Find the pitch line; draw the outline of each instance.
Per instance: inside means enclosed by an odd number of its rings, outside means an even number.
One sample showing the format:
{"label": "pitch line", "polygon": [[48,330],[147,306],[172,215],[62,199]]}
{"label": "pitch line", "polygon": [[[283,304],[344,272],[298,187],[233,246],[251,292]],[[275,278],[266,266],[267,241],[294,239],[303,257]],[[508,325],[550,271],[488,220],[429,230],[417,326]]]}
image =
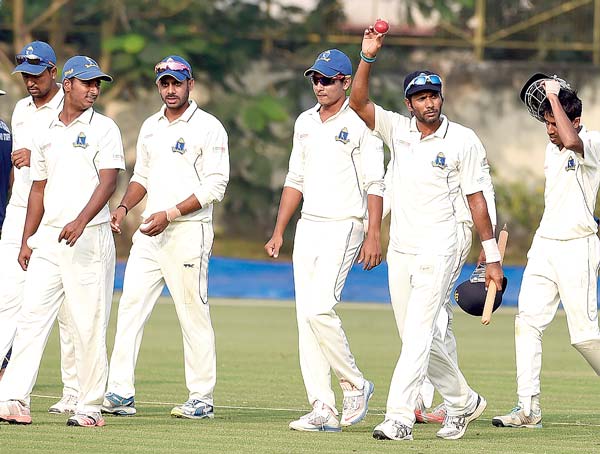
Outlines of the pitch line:
{"label": "pitch line", "polygon": [[[307,412],[307,408],[302,409],[292,408],[262,407],[242,406],[215,405],[214,408],[219,409],[249,410],[254,411],[294,412],[303,413]],[[596,424],[576,422],[571,423],[557,422],[544,422],[543,426],[560,426],[591,427],[595,427],[600,428],[600,424]],[[164,406],[176,406],[181,404],[181,402],[142,401],[136,401],[137,403],[145,405]],[[377,409],[369,408],[369,414],[377,416],[385,416],[385,409]],[[62,396],[55,396],[31,394],[31,397],[50,399],[60,399]],[[478,418],[479,421],[487,421],[491,422],[491,419],[482,418]]]}

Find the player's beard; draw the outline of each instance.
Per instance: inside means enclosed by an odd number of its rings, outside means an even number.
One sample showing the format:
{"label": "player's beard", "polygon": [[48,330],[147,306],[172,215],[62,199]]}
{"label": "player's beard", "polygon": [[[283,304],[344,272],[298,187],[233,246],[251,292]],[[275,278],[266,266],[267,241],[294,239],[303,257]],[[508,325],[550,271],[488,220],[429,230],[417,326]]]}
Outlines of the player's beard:
{"label": "player's beard", "polygon": [[413,114],[420,123],[429,124],[434,124],[440,122],[441,113],[441,109],[437,110],[432,110],[420,112],[413,110]]}

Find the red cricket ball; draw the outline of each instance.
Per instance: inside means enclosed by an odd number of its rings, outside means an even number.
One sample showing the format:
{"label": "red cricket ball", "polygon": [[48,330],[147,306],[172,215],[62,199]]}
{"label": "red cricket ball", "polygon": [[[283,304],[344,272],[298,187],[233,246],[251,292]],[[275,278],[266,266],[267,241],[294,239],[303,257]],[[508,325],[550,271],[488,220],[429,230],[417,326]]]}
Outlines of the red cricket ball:
{"label": "red cricket ball", "polygon": [[375,22],[374,26],[374,30],[379,33],[382,34],[386,34],[389,30],[389,25],[387,21],[380,19],[379,19]]}

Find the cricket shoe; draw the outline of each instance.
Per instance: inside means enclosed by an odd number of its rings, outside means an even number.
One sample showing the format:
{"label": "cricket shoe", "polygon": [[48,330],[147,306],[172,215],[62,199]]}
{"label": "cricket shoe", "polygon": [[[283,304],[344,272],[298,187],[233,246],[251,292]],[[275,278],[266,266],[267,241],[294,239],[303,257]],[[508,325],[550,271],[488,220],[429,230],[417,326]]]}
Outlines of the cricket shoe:
{"label": "cricket shoe", "polygon": [[417,397],[414,414],[415,414],[415,419],[416,423],[426,423],[428,422],[425,415],[426,415],[426,408],[422,397],[420,393]]}
{"label": "cricket shoe", "polygon": [[77,413],[70,417],[67,421],[67,426],[86,427],[102,427],[105,425],[105,421],[100,412],[92,412],[88,413]]}
{"label": "cricket shoe", "polygon": [[343,407],[342,416],[340,422],[340,426],[350,426],[363,420],[368,411],[368,403],[374,391],[374,384],[368,380],[364,380],[363,390],[358,389],[348,382],[343,380],[340,384],[343,390]]}
{"label": "cricket shoe", "polygon": [[68,395],[64,395],[59,401],[50,407],[49,406],[48,412],[52,414],[75,414],[77,407],[78,399],[76,396]]}
{"label": "cricket shoe", "polygon": [[446,415],[442,428],[435,434],[440,438],[450,440],[461,439],[465,433],[469,423],[481,416],[487,405],[486,399],[479,395],[477,397],[477,402],[475,408],[472,412],[452,416],[450,415]]}
{"label": "cricket shoe", "polygon": [[373,438],[380,440],[393,440],[397,441],[408,440],[413,440],[412,432],[412,428],[396,420],[390,419],[386,419],[374,428],[373,433]]}
{"label": "cricket shoe", "polygon": [[179,418],[194,419],[210,419],[214,418],[214,406],[197,399],[190,399],[181,405],[174,407],[171,411],[171,416]]}
{"label": "cricket shoe", "polygon": [[30,408],[17,400],[10,400],[6,401],[0,402],[0,421],[4,421],[13,424],[31,424],[32,420],[30,410]]}
{"label": "cricket shoe", "polygon": [[132,416],[136,414],[136,412],[134,396],[128,397],[126,398],[111,392],[105,394],[103,403],[101,408],[101,412],[117,416]]}
{"label": "cricket shoe", "polygon": [[333,410],[323,403],[319,401],[316,401],[311,412],[302,416],[298,419],[289,423],[289,429],[300,431],[317,432],[321,431],[326,432],[340,432],[341,428],[340,424]]}
{"label": "cricket shoe", "polygon": [[446,417],[447,412],[445,403],[442,403],[437,406],[430,412],[426,412],[423,416],[424,422],[429,423],[433,423],[442,424]]}
{"label": "cricket shoe", "polygon": [[536,401],[532,399],[532,408],[528,417],[519,403],[509,414],[501,416],[495,416],[492,420],[492,424],[497,427],[528,428],[542,428],[542,414],[538,399],[536,403]]}

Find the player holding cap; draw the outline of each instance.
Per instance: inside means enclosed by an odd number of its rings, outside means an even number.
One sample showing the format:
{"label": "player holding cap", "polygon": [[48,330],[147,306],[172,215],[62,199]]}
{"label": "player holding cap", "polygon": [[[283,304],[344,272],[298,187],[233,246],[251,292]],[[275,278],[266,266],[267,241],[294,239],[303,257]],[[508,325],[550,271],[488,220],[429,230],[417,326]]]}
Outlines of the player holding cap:
{"label": "player holding cap", "polygon": [[447,409],[446,421],[436,436],[447,439],[457,439],[463,436],[469,423],[481,415],[486,406],[486,400],[471,389],[449,352],[435,320],[442,309],[457,262],[457,230],[456,203],[462,203],[461,196],[466,196],[473,222],[481,238],[487,260],[486,281],[493,280],[500,289],[503,275],[498,250],[483,193],[481,166],[477,150],[481,145],[474,132],[458,124],[450,122],[441,113],[443,103],[441,77],[425,70],[407,76],[404,85],[405,103],[413,118],[387,111],[369,101],[368,86],[370,71],[384,38],[371,27],[364,32],[361,56],[350,99],[350,105],[373,131],[382,137],[393,154],[392,215],[388,255],[390,294],[402,345],[402,350],[391,381],[385,420],[374,429],[373,436],[378,439],[411,440],[415,408],[420,385],[427,374],[444,399]]}
{"label": "player holding cap", "polygon": [[118,172],[125,167],[120,131],[112,120],[94,111],[93,106],[99,95],[101,80],[112,81],[112,77],[102,72],[94,60],[84,56],[74,56],[63,67],[62,81],[65,94],[63,107],[46,128],[34,137],[31,158],[31,178],[33,182],[29,198],[22,244],[18,259],[22,268],[27,271],[23,305],[17,320],[17,332],[13,346],[13,355],[0,386],[0,420],[21,424],[31,424],[30,394],[35,383],[43,351],[59,308],[64,304],[73,338],[77,376],[80,389],[76,413],[68,419],[67,425],[89,427],[105,425],[100,410],[107,374],[106,331],[112,298],[115,264],[115,248],[109,223],[110,217],[108,201],[115,189]]}
{"label": "player holding cap", "polygon": [[[57,70],[55,53],[51,46],[44,42],[34,41],[24,46],[21,52],[15,56],[17,64],[12,74],[21,74],[25,86],[30,95],[17,102],[12,115],[13,145],[12,159],[14,181],[2,238],[0,242],[0,358],[4,358],[9,350],[15,335],[17,318],[22,304],[26,274],[17,261],[21,245],[27,209],[28,198],[32,183],[30,177],[30,160],[33,138],[43,133],[62,107],[64,95],[61,85],[56,83]],[[79,390],[75,367],[75,356],[72,336],[66,324],[67,317],[65,307],[61,306],[58,315],[61,355],[61,372],[63,384],[63,398],[49,408],[49,413],[73,413],[76,407]]]}
{"label": "player holding cap", "polygon": [[598,227],[593,215],[600,181],[600,132],[587,130],[581,123],[582,103],[577,94],[565,81],[537,73],[523,87],[521,97],[534,117],[545,124],[550,143],[546,147],[544,168],[545,178],[545,209],[528,254],[518,301],[518,313],[515,319],[515,336],[518,404],[510,413],[492,418],[493,425],[500,427],[524,427],[535,428],[543,426],[540,399],[540,378],[542,358],[542,334],[553,319],[561,301],[565,311],[572,345],[586,360],[595,372],[600,376],[600,333],[597,310],[597,275],[600,264],[600,242],[597,235]]}
{"label": "player holding cap", "polygon": [[213,116],[202,110],[188,97],[194,86],[191,64],[179,56],[168,56],[155,66],[156,84],[164,106],[144,122],[139,133],[136,163],[133,176],[119,206],[112,214],[112,229],[119,234],[122,218],[147,195],[144,222],[134,236],[125,274],[123,292],[119,305],[117,331],[111,360],[108,387],[102,411],[116,415],[132,415],[136,413],[134,398],[134,372],[145,324],[165,284],[172,295],[183,333],[186,382],[190,396],[185,403],[172,409],[171,416],[193,419],[213,418],[213,392],[216,381],[216,358],[214,334],[210,318],[207,290],[208,264],[214,237],[212,223],[213,205],[223,199],[229,176],[228,138],[222,124]]}
{"label": "player holding cap", "polygon": [[[336,48],[320,54],[312,67],[303,74],[311,80],[318,104],[300,115],[295,123],[293,147],[274,232],[264,249],[276,259],[283,242],[283,232],[303,198],[302,217],[297,223],[293,256],[300,363],[302,373],[312,411],[288,425],[292,429],[303,431],[340,431],[342,426],[349,426],[363,420],[374,388],[357,367],[339,318],[334,309],[340,298],[349,271],[356,259],[369,270],[381,263],[380,233],[383,189],[383,147],[381,141],[375,138],[356,114],[349,108],[346,92],[351,85],[352,66],[348,57]],[[331,368],[340,381],[344,396],[342,418],[338,421],[330,374]],[[363,223],[368,211],[369,232],[365,237]]]}

